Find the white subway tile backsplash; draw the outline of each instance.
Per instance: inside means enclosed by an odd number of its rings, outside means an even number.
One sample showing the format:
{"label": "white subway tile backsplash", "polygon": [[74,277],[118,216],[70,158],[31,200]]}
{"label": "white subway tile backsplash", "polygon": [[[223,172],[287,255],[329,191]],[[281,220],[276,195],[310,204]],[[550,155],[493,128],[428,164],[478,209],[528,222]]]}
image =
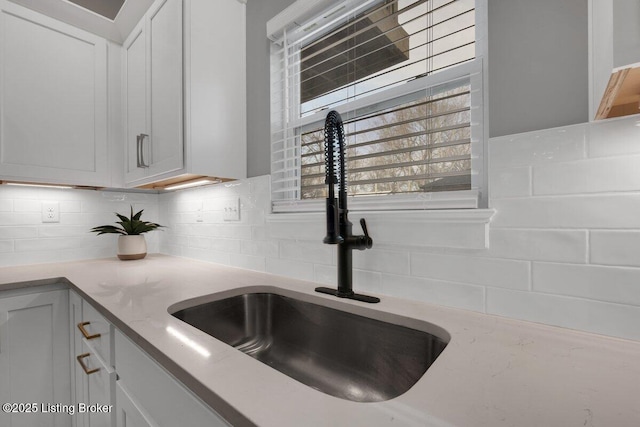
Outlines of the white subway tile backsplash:
{"label": "white subway tile backsplash", "polygon": [[303,280],[314,281],[314,264],[310,262],[302,262],[297,260],[273,258],[268,257],[266,260],[266,272],[278,275],[290,277]]}
{"label": "white subway tile backsplash", "polygon": [[241,240],[241,253],[246,255],[266,257],[267,256],[273,256],[279,253],[279,243],[275,241],[257,240]]}
{"label": "white subway tile backsplash", "polygon": [[196,248],[192,247],[183,247],[181,253],[182,251],[182,256],[199,260],[209,262],[228,265],[230,262],[230,254],[223,252],[215,251],[207,249]]}
{"label": "white subway tile backsplash", "polygon": [[230,254],[230,265],[232,266],[250,270],[266,272],[266,258],[262,256],[258,256],[241,254]]}
{"label": "white subway tile backsplash", "polygon": [[292,241],[284,240],[280,242],[280,258],[285,259],[297,260],[311,262],[317,264],[323,264],[328,265],[332,264],[336,256],[332,246],[323,244],[320,240],[316,242],[298,241]]}
{"label": "white subway tile backsplash", "polygon": [[50,250],[26,252],[15,252],[4,253],[0,258],[0,267],[46,263],[61,262],[88,259],[115,257],[115,247],[82,247],[80,248],[55,250],[54,252]]}
{"label": "white subway tile backsplash", "polygon": [[90,227],[83,225],[67,225],[49,224],[45,224],[37,227],[37,235],[42,238],[53,237],[90,236],[88,235],[95,236],[90,234]]}
{"label": "white subway tile backsplash", "polygon": [[220,251],[230,253],[234,253],[236,254],[241,253],[241,240],[235,239],[220,239],[212,238],[210,241],[210,246],[212,250]]}
{"label": "white subway tile backsplash", "polygon": [[38,226],[7,226],[3,224],[0,227],[0,239],[12,239],[29,238],[33,238],[37,237],[38,233]]}
{"label": "white subway tile backsplash", "polygon": [[585,299],[529,292],[525,292],[494,288],[487,288],[487,313],[514,318],[603,334],[618,337],[640,340],[640,330],[637,326],[640,322],[640,307],[589,300]]}
{"label": "white subway tile backsplash", "polygon": [[489,252],[492,257],[539,261],[547,261],[577,263],[587,263],[587,230],[555,230],[533,229],[505,229],[495,228],[490,230],[489,239],[490,245]]}
{"label": "white subway tile backsplash", "polygon": [[0,239],[0,253],[7,252],[13,252],[14,248],[14,241],[12,240],[8,240]]}
{"label": "white subway tile backsplash", "polygon": [[81,211],[81,202],[78,200],[64,200],[60,201],[60,212],[63,213],[80,213]]}
{"label": "white subway tile backsplash", "polygon": [[605,120],[590,123],[587,129],[587,149],[589,157],[599,157],[624,156],[629,154],[640,153],[640,126],[640,114],[635,116]]}
{"label": "white subway tile backsplash", "polygon": [[264,241],[269,240],[268,230],[266,226],[267,225],[263,226],[253,226],[251,229],[251,239],[254,241]]}
{"label": "white subway tile backsplash", "polygon": [[39,200],[22,199],[18,199],[14,201],[14,212],[41,212],[42,206],[42,202]]}
{"label": "white subway tile backsplash", "polygon": [[512,199],[496,199],[492,201],[492,207],[497,211],[491,222],[492,227],[530,228],[567,229],[583,229],[594,228],[601,229],[640,228],[640,200],[640,193],[610,194],[540,197],[536,197]]}
{"label": "white subway tile backsplash", "polygon": [[[353,281],[354,291],[360,293],[373,293],[378,294],[382,292],[382,274],[378,272],[354,269],[353,272]],[[336,277],[334,283],[337,287],[337,269],[336,272]]]}
{"label": "white subway tile backsplash", "polygon": [[99,236],[104,239],[99,239],[93,236],[88,237],[72,237],[50,238],[26,239],[19,239],[15,240],[15,252],[22,252],[51,251],[97,246],[102,246],[115,245],[115,241],[111,238],[106,236]]}
{"label": "white subway tile backsplash", "polygon": [[615,231],[601,230],[594,230],[590,232],[590,262],[594,264],[599,264],[623,266],[633,266],[640,267],[640,230],[634,230]]}
{"label": "white subway tile backsplash", "polygon": [[188,246],[192,248],[206,249],[210,249],[211,247],[211,239],[206,237],[196,236],[189,236],[188,241]]}
{"label": "white subway tile backsplash", "polygon": [[168,243],[162,243],[161,246],[161,252],[168,255],[182,257],[183,255],[182,251],[183,251],[184,246],[180,245],[176,245]]}
{"label": "white subway tile backsplash", "polygon": [[640,268],[613,267],[586,265],[543,263],[533,262],[533,291],[580,297],[595,300],[640,306]]}
{"label": "white subway tile backsplash", "polygon": [[409,299],[422,301],[481,312],[484,311],[484,288],[481,286],[477,286],[431,279],[385,274],[382,274],[382,283],[383,293]]}
{"label": "white subway tile backsplash", "polygon": [[483,249],[486,244],[486,229],[485,224],[458,222],[431,222],[404,220],[398,221],[377,217],[379,218],[367,218],[367,227],[375,243],[385,245],[397,245],[400,240],[407,246],[425,246],[455,248],[468,248]]}
{"label": "white subway tile backsplash", "polygon": [[451,281],[469,284],[503,287],[513,289],[530,289],[530,263],[526,261],[463,256],[447,255],[442,255],[431,253],[412,253],[411,258],[411,275],[426,278]]}
{"label": "white subway tile backsplash", "polygon": [[13,200],[9,199],[0,199],[0,212],[9,212],[13,211]]}
{"label": "white subway tile backsplash", "polygon": [[566,127],[494,138],[490,139],[489,151],[491,167],[501,168],[519,166],[525,167],[539,164],[575,160],[585,158],[585,139],[586,125],[575,125]]}
{"label": "white subway tile backsplash", "polygon": [[607,192],[636,191],[640,190],[640,155],[633,156],[587,159],[579,161],[540,165],[533,167],[533,195],[568,194],[581,194]]}
{"label": "white subway tile backsplash", "polygon": [[362,270],[373,271],[396,274],[406,274],[409,270],[409,252],[383,250],[374,248],[369,250],[353,252],[353,267]]}
{"label": "white subway tile backsplash", "polygon": [[267,228],[267,238],[272,239],[287,239],[294,240],[296,239],[322,242],[322,240],[326,234],[326,225],[322,220],[315,222],[312,223],[300,221],[273,221],[267,218],[266,226]]}
{"label": "white subway tile backsplash", "polygon": [[531,167],[494,168],[490,167],[489,174],[489,189],[491,198],[517,197],[530,196],[532,191]]}
{"label": "white subway tile backsplash", "polygon": [[314,281],[324,285],[333,287],[337,285],[337,267],[334,265],[316,265],[314,268]]}
{"label": "white subway tile backsplash", "polygon": [[26,225],[34,225],[42,223],[41,213],[23,212],[16,213],[12,212],[0,212],[0,222],[3,226]]}

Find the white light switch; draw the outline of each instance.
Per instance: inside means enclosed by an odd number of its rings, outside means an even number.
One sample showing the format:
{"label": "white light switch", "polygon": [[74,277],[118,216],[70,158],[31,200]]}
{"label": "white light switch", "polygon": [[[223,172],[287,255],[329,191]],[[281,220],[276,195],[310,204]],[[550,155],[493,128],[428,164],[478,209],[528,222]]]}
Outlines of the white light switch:
{"label": "white light switch", "polygon": [[59,202],[42,202],[42,223],[56,223],[60,222],[59,215]]}
{"label": "white light switch", "polygon": [[225,199],[223,206],[223,221],[240,221],[240,198],[234,198],[232,199]]}
{"label": "white light switch", "polygon": [[197,204],[196,217],[196,222],[201,223],[203,222],[203,205],[202,201],[199,201]]}

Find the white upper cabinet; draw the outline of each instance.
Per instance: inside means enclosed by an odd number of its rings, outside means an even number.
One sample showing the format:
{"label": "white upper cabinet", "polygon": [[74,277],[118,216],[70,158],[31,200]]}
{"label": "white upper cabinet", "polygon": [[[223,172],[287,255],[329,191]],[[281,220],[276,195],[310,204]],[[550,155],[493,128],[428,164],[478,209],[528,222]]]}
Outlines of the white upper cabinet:
{"label": "white upper cabinet", "polygon": [[138,186],[178,177],[211,176],[226,178],[246,178],[245,5],[233,0],[212,1],[208,0],[157,0],[123,45],[125,142],[125,185]]}
{"label": "white upper cabinet", "polygon": [[126,96],[125,115],[127,140],[126,153],[126,183],[134,182],[138,180],[151,178],[183,168],[182,83],[182,0],[164,0],[153,4],[151,9],[124,44],[125,84]]}
{"label": "white upper cabinet", "polygon": [[104,39],[6,1],[0,0],[0,179],[102,186],[110,184],[107,123],[108,115],[107,82],[107,43]]}

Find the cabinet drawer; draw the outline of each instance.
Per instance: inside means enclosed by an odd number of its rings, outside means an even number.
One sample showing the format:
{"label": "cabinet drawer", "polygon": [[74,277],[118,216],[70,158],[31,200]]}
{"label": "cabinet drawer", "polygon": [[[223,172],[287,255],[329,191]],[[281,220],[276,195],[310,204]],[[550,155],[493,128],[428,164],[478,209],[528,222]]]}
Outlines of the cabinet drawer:
{"label": "cabinet drawer", "polygon": [[76,325],[76,331],[87,341],[102,360],[110,367],[114,365],[113,344],[113,332],[114,328],[93,306],[83,299],[82,304],[82,321]]}
{"label": "cabinet drawer", "polygon": [[129,398],[141,412],[156,422],[159,427],[200,427],[204,426],[217,427],[225,427],[229,425],[216,413],[202,402],[189,390],[174,378],[135,344],[123,335],[120,331],[116,331],[115,338],[116,360],[116,367],[119,378],[117,382],[119,386],[125,389]]}
{"label": "cabinet drawer", "polygon": [[113,399],[115,391],[116,374],[111,366],[107,366],[103,360],[95,354],[94,349],[84,341],[81,348],[82,352],[76,356],[76,361],[77,365],[76,374],[82,378],[83,390],[83,398],[75,403],[78,417],[82,417],[85,421],[84,425],[92,427],[113,427],[115,424],[115,411]]}

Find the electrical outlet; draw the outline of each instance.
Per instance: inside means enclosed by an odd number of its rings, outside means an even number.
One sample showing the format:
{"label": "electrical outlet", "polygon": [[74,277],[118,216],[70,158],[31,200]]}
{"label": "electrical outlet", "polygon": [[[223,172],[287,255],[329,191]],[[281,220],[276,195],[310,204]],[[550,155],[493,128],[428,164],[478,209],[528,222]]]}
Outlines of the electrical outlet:
{"label": "electrical outlet", "polygon": [[223,221],[240,221],[240,198],[234,198],[232,199],[225,199],[223,206]]}
{"label": "electrical outlet", "polygon": [[60,223],[59,214],[59,202],[42,202],[42,223]]}

